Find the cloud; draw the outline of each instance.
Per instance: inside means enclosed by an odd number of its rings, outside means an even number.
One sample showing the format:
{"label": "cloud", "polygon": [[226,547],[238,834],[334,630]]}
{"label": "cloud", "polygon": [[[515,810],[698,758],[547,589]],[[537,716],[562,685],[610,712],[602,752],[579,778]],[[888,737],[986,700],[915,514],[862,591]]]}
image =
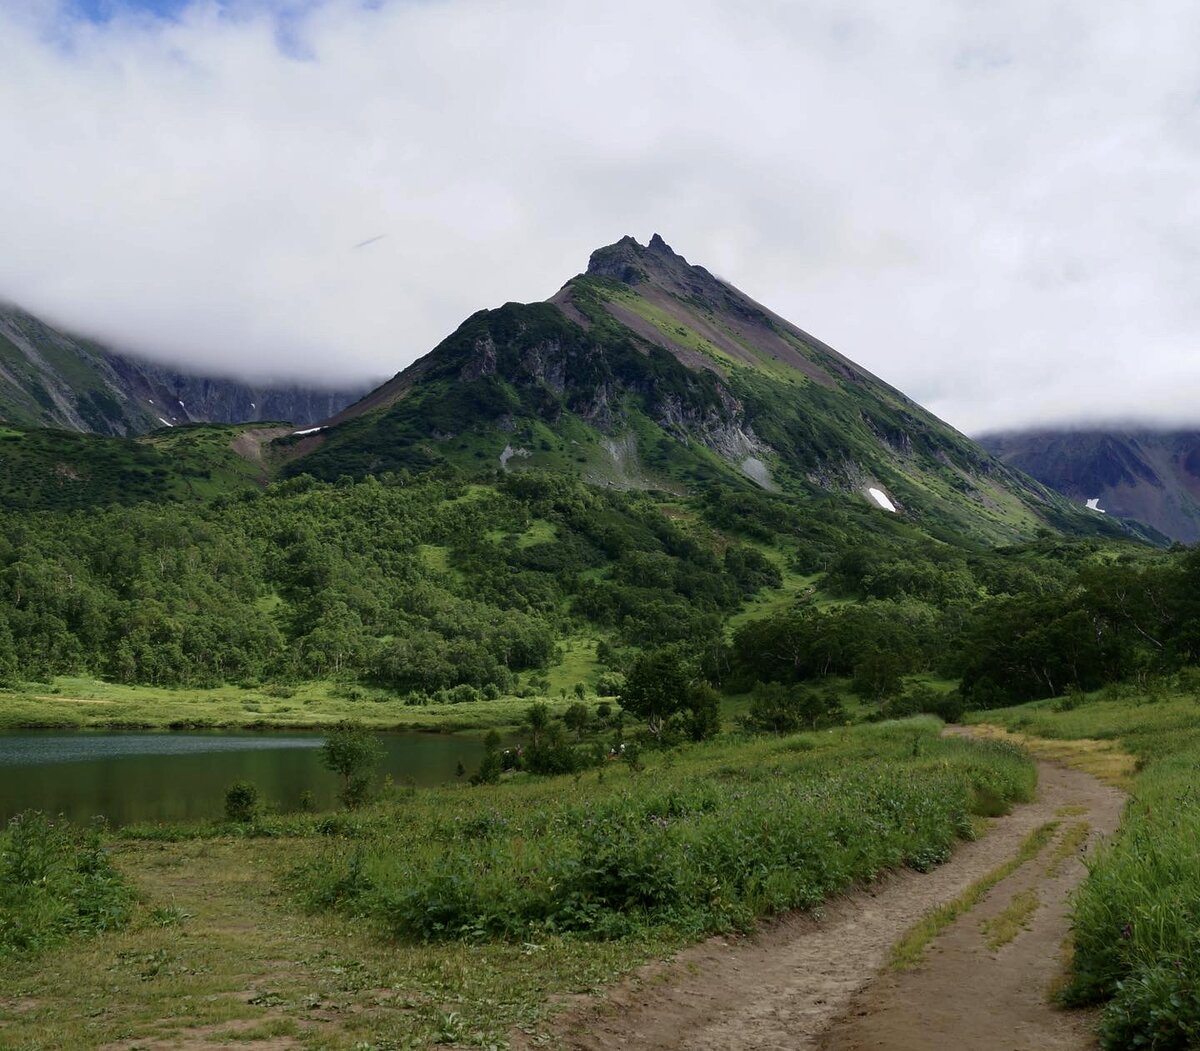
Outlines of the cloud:
{"label": "cloud", "polygon": [[968,0],[762,2],[517,0],[434,0],[186,3],[167,17],[113,0],[99,23],[29,0],[0,6],[0,294],[54,320],[155,357],[252,377],[332,381],[388,375],[424,353],[478,307],[548,297],[603,243],[658,231],[673,245],[969,431],[1046,420],[1136,416],[1195,422],[1200,301],[1192,289],[1200,250],[1199,9],[1178,0],[986,4]]}

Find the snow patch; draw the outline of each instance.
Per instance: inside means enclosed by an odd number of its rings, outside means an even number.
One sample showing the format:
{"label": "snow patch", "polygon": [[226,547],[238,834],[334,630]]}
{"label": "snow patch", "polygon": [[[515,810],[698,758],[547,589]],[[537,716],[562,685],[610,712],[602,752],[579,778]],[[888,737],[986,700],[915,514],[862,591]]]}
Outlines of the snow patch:
{"label": "snow patch", "polygon": [[168,427],[173,427],[174,425],[161,417],[158,417],[159,421],[163,424]]}
{"label": "snow patch", "polygon": [[1101,514],[1106,514],[1107,512],[1099,507],[1100,498],[1093,498],[1086,501],[1086,508]]}
{"label": "snow patch", "polygon": [[891,499],[881,490],[877,488],[871,487],[867,489],[869,495],[879,507],[891,513],[897,513],[897,509]]}
{"label": "snow patch", "polygon": [[320,426],[316,426],[311,428],[292,432],[292,436],[301,436],[320,432],[323,428]]}

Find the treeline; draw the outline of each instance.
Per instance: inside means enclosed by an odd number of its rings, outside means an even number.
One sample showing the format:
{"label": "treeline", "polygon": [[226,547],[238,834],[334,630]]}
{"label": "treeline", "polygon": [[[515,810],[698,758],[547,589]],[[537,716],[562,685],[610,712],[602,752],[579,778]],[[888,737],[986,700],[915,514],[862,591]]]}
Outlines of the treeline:
{"label": "treeline", "polygon": [[674,523],[646,496],[599,491],[562,477],[517,474],[490,485],[471,485],[449,474],[397,475],[355,483],[323,483],[304,477],[200,506],[151,505],[62,513],[0,514],[0,678],[42,681],[59,674],[88,673],[120,682],[178,687],[331,678],[365,681],[403,691],[512,690],[518,673],[550,664],[560,635],[589,626],[619,645],[653,645],[717,635],[725,615],[761,586],[778,582],[778,573],[759,552],[737,544],[719,555]]}
{"label": "treeline", "polygon": [[829,560],[821,590],[852,601],[824,605],[814,596],[780,613],[747,623],[732,636],[727,684],[747,690],[755,683],[817,683],[831,676],[849,678],[855,692],[901,712],[906,676],[925,673],[961,682],[947,710],[994,707],[1170,673],[1200,660],[1200,551],[1153,552],[1148,549],[1046,537],[1030,544],[993,551],[966,551],[926,541],[902,545],[852,546]]}

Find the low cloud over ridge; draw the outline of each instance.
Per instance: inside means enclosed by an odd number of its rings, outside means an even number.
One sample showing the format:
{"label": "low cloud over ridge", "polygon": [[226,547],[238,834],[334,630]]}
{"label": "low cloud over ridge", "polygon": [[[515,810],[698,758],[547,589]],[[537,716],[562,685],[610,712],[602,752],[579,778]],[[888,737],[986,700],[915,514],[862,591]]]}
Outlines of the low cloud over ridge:
{"label": "low cloud over ridge", "polygon": [[545,297],[585,264],[588,250],[631,232],[644,241],[653,231],[968,431],[1104,415],[1195,423],[1200,303],[1192,289],[1200,238],[1199,56],[1200,8],[1172,0],[1130,5],[1024,0],[1001,6],[943,0],[734,4],[712,0],[663,0],[657,4],[458,0],[192,3],[165,21],[113,2],[109,20],[96,24],[31,0],[0,7],[0,126],[7,160],[0,168],[0,297],[145,354],[235,375],[340,382],[390,374],[427,350],[477,307]]}

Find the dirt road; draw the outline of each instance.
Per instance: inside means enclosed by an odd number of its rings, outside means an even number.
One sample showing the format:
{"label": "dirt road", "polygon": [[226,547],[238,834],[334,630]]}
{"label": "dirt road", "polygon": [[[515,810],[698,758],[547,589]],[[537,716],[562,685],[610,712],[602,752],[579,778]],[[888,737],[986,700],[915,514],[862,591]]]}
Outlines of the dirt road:
{"label": "dirt road", "polygon": [[[750,940],[711,940],[683,952],[669,964],[650,966],[600,999],[585,999],[559,1017],[549,1044],[578,1049],[687,1049],[697,1051],[819,1048],[823,1051],[931,1049],[997,1051],[1091,1048],[1091,1018],[1050,1007],[1046,993],[1062,967],[1060,949],[1067,933],[1066,898],[1085,873],[1080,854],[1117,827],[1124,796],[1089,775],[1054,763],[1040,762],[1038,800],[997,821],[988,835],[959,849],[951,861],[926,875],[908,871],[830,904],[821,916],[791,916],[771,925]],[[935,939],[925,963],[903,974],[887,971],[888,950],[930,909],[954,899],[971,884],[1017,854],[1022,839],[1047,822],[1058,822],[1057,833],[1038,855],[1001,882]]]}

